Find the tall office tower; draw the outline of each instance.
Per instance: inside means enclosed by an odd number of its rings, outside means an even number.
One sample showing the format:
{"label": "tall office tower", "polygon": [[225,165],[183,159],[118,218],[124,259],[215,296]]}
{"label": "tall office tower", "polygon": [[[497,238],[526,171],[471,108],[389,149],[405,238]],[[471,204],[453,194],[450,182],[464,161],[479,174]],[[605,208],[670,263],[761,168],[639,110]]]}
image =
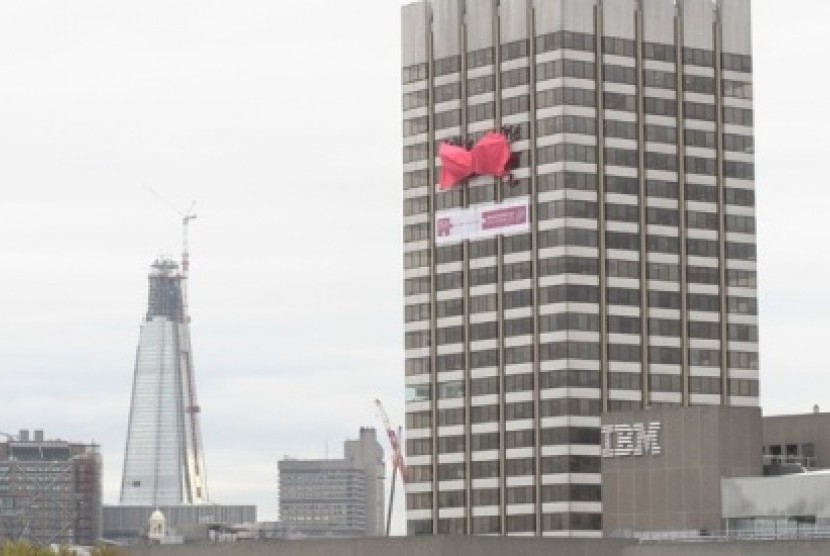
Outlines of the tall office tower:
{"label": "tall office tower", "polygon": [[379,536],[384,534],[384,476],[383,450],[378,442],[374,428],[361,428],[359,439],[344,441],[344,455],[343,459],[299,460],[288,458],[278,461],[280,522],[290,533],[311,536]]}
{"label": "tall office tower", "polygon": [[101,535],[101,458],[98,445],[45,439],[42,430],[35,430],[32,437],[29,430],[21,430],[18,437],[9,437],[7,442],[0,444],[0,542],[24,540],[41,545],[55,544],[60,545],[93,545],[99,542]]}
{"label": "tall office tower", "polygon": [[[408,462],[412,473],[407,489],[409,534],[437,533],[596,536],[602,529],[600,419],[602,412],[668,405],[757,405],[758,389],[750,0],[427,0],[402,8],[404,260]],[[500,154],[506,140],[517,164],[510,180],[495,178],[505,169]]]}
{"label": "tall office tower", "polygon": [[206,503],[208,498],[198,407],[196,397],[189,328],[186,287],[188,264],[187,250],[185,246],[181,271],[172,260],[160,259],[153,263],[149,277],[149,299],[146,317],[142,324],[136,358],[132,398],[120,497],[121,505],[169,505]]}

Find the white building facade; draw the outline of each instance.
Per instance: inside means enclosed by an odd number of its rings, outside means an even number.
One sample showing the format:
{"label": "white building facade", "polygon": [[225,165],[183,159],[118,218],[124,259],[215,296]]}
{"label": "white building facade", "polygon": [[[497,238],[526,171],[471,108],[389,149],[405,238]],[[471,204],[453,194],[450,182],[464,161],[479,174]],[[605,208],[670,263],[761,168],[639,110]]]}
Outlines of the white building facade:
{"label": "white building facade", "polygon": [[[411,474],[407,487],[408,534],[467,534],[599,536],[602,530],[600,414],[608,412],[666,405],[758,405],[758,371],[750,0],[427,0],[402,8],[403,167],[407,456]],[[511,181],[477,175],[443,192],[437,187],[442,169],[437,149],[444,140],[471,146],[487,132],[507,129],[518,163]],[[466,226],[481,214],[515,206],[527,217],[502,226]]]}

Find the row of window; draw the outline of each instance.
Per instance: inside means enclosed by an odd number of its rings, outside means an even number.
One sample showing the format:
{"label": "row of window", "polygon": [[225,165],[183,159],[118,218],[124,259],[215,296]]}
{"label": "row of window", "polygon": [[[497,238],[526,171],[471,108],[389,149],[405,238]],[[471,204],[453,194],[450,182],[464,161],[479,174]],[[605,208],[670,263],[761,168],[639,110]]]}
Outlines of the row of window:
{"label": "row of window", "polygon": [[[595,427],[557,427],[553,428],[542,428],[540,432],[540,445],[598,445],[600,441],[600,430]],[[432,455],[434,445],[440,454],[465,452],[466,438],[463,434],[452,436],[440,436],[434,444],[432,438],[407,439],[407,456]],[[506,431],[504,435],[504,447],[509,449],[535,446],[535,431],[531,429]],[[496,432],[472,434],[469,437],[471,451],[496,450],[500,449],[500,434]]]}
{"label": "row of window", "polygon": [[[597,247],[597,230],[567,227],[540,231],[537,235],[538,249],[568,245],[575,246]],[[640,250],[640,234],[636,232],[611,232],[606,232],[606,249]],[[648,234],[646,238],[646,252],[679,254],[679,237]],[[717,240],[686,238],[686,252],[687,256],[719,257],[719,246]],[[756,248],[754,244],[726,241],[726,259],[756,261]],[[686,211],[688,228],[714,230],[718,228],[717,215],[713,213],[692,211]],[[505,254],[530,250],[530,234],[503,237],[503,249]],[[676,210],[651,208],[648,213],[652,223],[677,226]],[[727,230],[744,233],[754,233],[754,218],[727,216]],[[426,222],[404,226],[405,241],[414,241],[428,239],[429,229]],[[436,290],[461,288],[463,284],[458,271],[458,277],[440,274],[436,278]],[[592,203],[572,202],[573,216],[585,218],[597,218],[590,212],[597,209]],[[428,286],[426,291],[412,291],[412,293],[429,293]],[[424,279],[428,282],[429,276],[406,280]],[[566,211],[569,205],[565,204],[562,210]],[[496,254],[474,256],[469,257],[492,256]]]}
{"label": "row of window", "polygon": [[[597,259],[583,257],[565,256],[548,259],[543,259],[538,262],[538,275],[543,276],[565,274],[598,275]],[[606,259],[606,272],[609,277],[640,278],[640,265],[638,261]],[[679,282],[679,265],[675,263],[657,263],[649,262],[647,266],[647,279],[674,282]],[[719,283],[719,269],[712,267],[686,266],[686,282],[715,285]],[[755,271],[735,269],[728,269],[726,273],[726,285],[731,286],[753,288],[757,286]],[[531,262],[526,261],[503,266],[503,282],[531,278]],[[459,315],[463,313],[463,302],[459,299],[438,301],[437,307],[438,317]],[[490,301],[485,302],[477,300],[490,299],[486,296],[475,296],[471,302],[471,312],[481,312],[497,309]],[[406,254],[407,259],[420,266],[428,264],[428,251],[419,251]],[[747,251],[743,256],[755,256],[752,244],[735,244],[728,242],[728,248],[732,251]],[[636,235],[609,231],[609,236],[616,238],[615,242],[623,243],[621,239]],[[461,254],[452,253],[453,259],[439,257],[439,263],[454,260],[461,261]],[[735,217],[746,219],[747,226],[754,225],[751,217]],[[496,283],[494,279],[487,283]],[[505,292],[505,296],[514,292]],[[520,303],[515,306],[526,306]]]}
{"label": "row of window", "polygon": [[[596,46],[596,36],[592,34],[567,31],[560,31],[536,37],[536,53],[565,49],[595,52]],[[643,55],[645,59],[673,62],[677,59],[675,45],[647,42],[643,43]],[[615,37],[602,37],[603,49],[606,54],[634,57],[636,52],[634,40]],[[714,50],[684,47],[682,51],[682,64],[708,67],[714,67]],[[751,57],[747,55],[721,53],[722,69],[750,73],[752,69]],[[529,52],[529,40],[521,40],[500,45],[501,60],[506,61],[528,56]],[[489,47],[466,53],[468,69],[494,64],[494,49]],[[461,71],[461,59],[458,55],[435,60],[433,66],[435,75],[438,76]],[[402,68],[402,84],[428,79],[428,64],[422,63]]]}
{"label": "row of window", "polygon": [[[598,361],[600,357],[600,345],[595,342],[570,342],[543,343],[538,346],[540,361],[570,359]],[[680,365],[683,361],[682,349],[677,347],[648,346],[648,359],[650,363]],[[469,368],[499,367],[499,349],[490,349],[469,352]],[[727,366],[731,368],[757,370],[758,366],[757,352],[745,352],[730,350],[728,354]],[[466,368],[465,353],[456,353],[436,356],[436,372],[460,370]],[[528,346],[504,348],[505,364],[529,363],[533,361],[533,346]],[[426,374],[430,372],[429,357],[406,359],[406,375]],[[563,384],[548,387],[573,386],[598,387],[598,383]],[[712,365],[696,362],[701,360],[696,359],[691,365],[717,366],[721,363]],[[622,348],[614,348],[619,355],[622,360],[624,352]],[[410,394],[424,395],[423,391],[417,390]],[[430,393],[426,392],[427,400]],[[580,380],[585,377],[576,377]]]}
{"label": "row of window", "polygon": [[[574,313],[566,312],[549,314],[539,316],[539,332],[543,333],[564,330],[599,331],[599,317],[595,314]],[[609,315],[607,321],[607,333],[641,334],[639,317]],[[681,324],[679,320],[670,319],[648,318],[648,334],[656,336],[680,337]],[[692,338],[715,339],[720,338],[720,324],[716,322],[704,322],[690,321],[687,326],[687,335]],[[638,306],[640,301],[639,291],[621,288],[609,288],[607,298],[608,304]],[[727,339],[737,341],[758,341],[757,326],[744,324],[729,324],[727,328]],[[503,321],[504,336],[524,335],[533,333],[532,317],[523,318]],[[470,326],[470,340],[478,340],[498,337],[497,323],[493,321],[486,323],[477,323]],[[406,333],[406,348],[429,347],[429,331],[413,331]],[[438,344],[463,342],[463,330],[457,332],[455,327],[437,329],[437,340]],[[407,312],[412,309],[412,313],[428,318],[429,304],[420,304],[407,307]],[[752,311],[754,307],[742,300],[738,305],[741,311]],[[519,290],[523,295],[532,301],[532,290]],[[459,298],[454,300],[459,308],[464,308]]]}
{"label": "row of window", "polygon": [[[595,65],[591,62],[572,60],[557,60],[538,64],[536,68],[536,77],[537,81],[566,77],[589,79],[595,79]],[[676,88],[676,73],[656,70],[646,70],[644,74],[644,86],[672,90]],[[636,72],[635,68],[605,64],[603,68],[605,82],[636,84]],[[713,95],[715,90],[715,78],[693,75],[684,75],[684,91]],[[744,81],[722,80],[722,96],[743,99],[752,99],[752,84]],[[504,71],[501,75],[501,87],[504,89],[529,84],[529,70],[525,67]],[[494,75],[488,75],[469,79],[467,83],[467,97],[495,91]],[[433,103],[438,104],[460,98],[461,90],[458,81],[437,86],[433,90]],[[401,97],[404,110],[427,106],[429,96],[426,88],[406,93]],[[636,102],[633,95],[630,100],[624,103],[622,108],[613,107],[606,101],[606,108],[634,111]]]}
{"label": "row of window", "polygon": [[[606,387],[617,390],[641,390],[643,378],[647,378],[649,389],[656,392],[682,393],[683,376],[671,374],[608,372]],[[600,400],[595,399],[560,398],[539,400],[539,417],[572,416],[599,416],[601,412]],[[595,372],[577,374],[561,371],[557,373],[544,373],[539,377],[543,387],[590,386],[598,387],[599,374]],[[722,387],[721,377],[690,376],[689,381],[689,392],[696,394],[720,394]],[[471,424],[500,422],[500,406],[496,404],[468,407]],[[504,403],[504,418],[508,420],[533,419],[535,415],[533,400]],[[465,407],[437,409],[436,416],[437,426],[452,426],[465,424]],[[728,379],[729,394],[743,396],[758,396],[758,381],[751,379]],[[533,374],[506,375],[505,391],[530,391],[533,387]],[[472,395],[490,395],[499,394],[498,377],[471,380]],[[414,429],[431,428],[433,414],[429,411],[420,411],[406,414],[407,428]],[[463,384],[460,380],[439,384],[439,399],[463,397]],[[719,352],[712,350],[695,350],[712,352],[695,355],[690,365],[719,367]],[[488,435],[477,435],[471,442],[472,450],[498,449],[498,439]],[[533,467],[515,464],[507,469],[507,476],[533,474]],[[482,474],[484,470],[474,473],[473,478],[497,476],[498,467],[491,474]],[[462,472],[460,477],[439,476],[440,479],[463,478]],[[706,362],[698,362],[701,356]]]}
{"label": "row of window", "polygon": [[[471,518],[471,534],[532,533],[536,530],[535,515],[527,514],[509,515],[505,517],[505,530],[502,531],[500,516],[475,516]],[[568,513],[546,513],[542,515],[541,522],[542,531],[584,530],[589,531],[600,531],[602,527],[601,514],[572,512]],[[435,532],[432,520],[408,520],[407,529],[409,535],[452,534],[467,534],[466,527],[466,522],[464,518],[439,518]]]}
{"label": "row of window", "polygon": [[[558,172],[537,176],[537,191],[542,192],[567,189],[597,191],[597,174],[572,172]],[[717,186],[692,183],[686,183],[684,188],[686,201],[718,202]],[[606,192],[634,195],[639,195],[640,184],[638,179],[615,176],[605,176]],[[676,199],[679,195],[679,183],[656,180],[646,180],[647,196]],[[728,187],[724,187],[724,200],[726,204],[752,207],[755,203],[754,190]],[[461,205],[462,197],[461,188],[441,193],[435,197],[439,208],[447,208]],[[426,187],[428,183],[428,172],[423,170],[404,173],[404,189]],[[493,188],[481,186],[469,189],[471,202],[493,200]],[[487,196],[479,196],[486,192]]]}

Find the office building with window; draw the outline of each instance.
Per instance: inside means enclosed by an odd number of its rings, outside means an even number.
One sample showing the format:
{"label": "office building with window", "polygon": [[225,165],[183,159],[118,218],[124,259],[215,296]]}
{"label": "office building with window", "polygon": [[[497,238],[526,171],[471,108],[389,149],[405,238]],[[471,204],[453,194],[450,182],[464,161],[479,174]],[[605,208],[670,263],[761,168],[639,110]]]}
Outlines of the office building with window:
{"label": "office building with window", "polygon": [[[407,486],[408,534],[463,534],[599,536],[603,530],[601,416],[621,411],[692,406],[758,406],[758,371],[750,0],[425,0],[402,7],[402,59],[406,426],[406,449],[411,476]],[[510,179],[474,174],[453,184],[443,178],[442,143],[473,149],[488,132],[504,133],[515,163]]]}
{"label": "office building with window", "polygon": [[344,441],[344,458],[332,459],[300,459],[286,458],[278,461],[279,479],[279,502],[281,526],[288,535],[317,537],[328,536],[379,536],[385,534],[384,496],[385,470],[383,460],[383,450],[377,440],[375,428],[361,427],[358,439]]}
{"label": "office building with window", "polygon": [[16,438],[9,435],[6,443],[0,443],[0,544],[9,541],[26,541],[40,545],[69,545],[73,544],[94,545],[99,541],[101,534],[101,457],[98,445],[46,439],[42,430],[30,431],[23,429]]}

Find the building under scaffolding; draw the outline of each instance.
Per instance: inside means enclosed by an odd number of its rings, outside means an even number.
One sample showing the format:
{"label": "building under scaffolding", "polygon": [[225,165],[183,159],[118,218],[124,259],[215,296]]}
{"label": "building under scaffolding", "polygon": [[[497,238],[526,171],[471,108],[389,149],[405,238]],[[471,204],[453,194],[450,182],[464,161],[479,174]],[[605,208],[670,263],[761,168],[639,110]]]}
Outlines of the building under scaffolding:
{"label": "building under scaffolding", "polygon": [[101,523],[101,459],[97,445],[68,442],[61,440],[44,440],[43,431],[36,430],[31,438],[28,430],[21,430],[17,438],[9,437],[8,441],[0,444],[0,542],[8,540],[26,540],[36,544],[69,544],[90,545],[96,543],[100,537]]}

